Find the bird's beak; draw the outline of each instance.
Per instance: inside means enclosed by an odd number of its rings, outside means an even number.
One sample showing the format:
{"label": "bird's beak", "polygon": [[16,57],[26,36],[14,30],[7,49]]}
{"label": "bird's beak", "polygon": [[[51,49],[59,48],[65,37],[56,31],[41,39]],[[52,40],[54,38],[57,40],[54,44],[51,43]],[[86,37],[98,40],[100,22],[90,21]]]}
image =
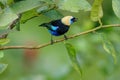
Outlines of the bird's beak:
{"label": "bird's beak", "polygon": [[78,21],[78,18],[75,18],[75,22]]}

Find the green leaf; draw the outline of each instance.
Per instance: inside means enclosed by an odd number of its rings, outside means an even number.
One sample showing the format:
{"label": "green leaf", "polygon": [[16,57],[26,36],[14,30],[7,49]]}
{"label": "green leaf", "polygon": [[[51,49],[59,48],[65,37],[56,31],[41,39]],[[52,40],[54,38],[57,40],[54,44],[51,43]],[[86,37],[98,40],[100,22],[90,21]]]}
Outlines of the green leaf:
{"label": "green leaf", "polygon": [[4,8],[4,4],[0,1],[0,8],[4,9],[2,8]]}
{"label": "green leaf", "polygon": [[0,0],[0,2],[4,5],[6,5],[7,1],[8,0]]}
{"label": "green leaf", "polygon": [[2,39],[0,39],[0,45],[4,45],[8,43],[10,40],[6,38]]}
{"label": "green leaf", "polygon": [[120,0],[112,0],[112,5],[114,12],[119,19],[120,17]]}
{"label": "green leaf", "polygon": [[10,6],[13,11],[17,14],[22,13],[27,11],[38,7],[42,5],[43,3],[44,5],[44,2],[40,0],[24,0],[26,1],[21,1],[14,4]]}
{"label": "green leaf", "polygon": [[4,56],[4,52],[2,51],[0,51],[0,58],[3,58]]}
{"label": "green leaf", "polygon": [[95,0],[93,4],[90,17],[91,17],[91,20],[96,21],[100,20],[100,17],[101,19],[103,15],[102,4],[103,0]]}
{"label": "green leaf", "polygon": [[68,52],[70,58],[72,62],[73,66],[77,72],[78,71],[82,76],[82,70],[77,60],[76,55],[76,51],[74,47],[69,43],[65,43],[66,48]]}
{"label": "green leaf", "polygon": [[35,17],[38,16],[38,12],[37,14],[36,9],[32,9],[32,10],[27,11],[23,13],[21,19],[20,18],[20,23],[24,23],[28,21],[29,20],[30,20]]}
{"label": "green leaf", "polygon": [[71,0],[61,0],[60,5],[59,3],[59,8],[63,10],[67,10],[73,12],[79,12],[79,10],[90,11],[91,9],[91,5],[85,0],[73,0],[75,1]]}
{"label": "green leaf", "polygon": [[0,14],[0,26],[6,26],[7,25],[19,17],[8,7],[9,8],[4,9],[3,13]]}
{"label": "green leaf", "polygon": [[51,10],[45,13],[43,13],[44,15],[54,20],[62,18],[63,16],[61,13],[56,10]]}
{"label": "green leaf", "polygon": [[108,53],[112,55],[114,59],[114,63],[118,62],[117,61],[116,56],[116,52],[111,42],[107,41],[109,42],[104,42],[103,45],[104,50]]}
{"label": "green leaf", "polygon": [[44,6],[37,9],[37,11],[38,13],[45,12],[49,9],[49,6]]}
{"label": "green leaf", "polygon": [[5,71],[8,65],[9,64],[0,64],[0,74]]}
{"label": "green leaf", "polygon": [[106,35],[102,33],[101,36],[103,44],[103,47],[105,51],[111,55],[112,55],[113,59],[114,59],[114,63],[118,62],[117,61],[116,52],[114,47],[107,37],[106,36]]}

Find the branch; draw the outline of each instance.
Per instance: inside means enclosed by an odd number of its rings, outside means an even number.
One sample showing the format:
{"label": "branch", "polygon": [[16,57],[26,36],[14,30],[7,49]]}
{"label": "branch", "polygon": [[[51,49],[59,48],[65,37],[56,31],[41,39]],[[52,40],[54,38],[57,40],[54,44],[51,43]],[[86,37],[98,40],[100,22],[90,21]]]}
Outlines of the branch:
{"label": "branch", "polygon": [[[41,45],[35,46],[2,46],[1,45],[0,50],[15,49],[38,49],[51,45],[51,42],[46,43]],[[80,32],[80,33],[69,36],[68,35],[68,39],[72,39],[76,37],[90,33],[91,33],[98,30],[103,28],[116,27],[120,27],[120,24],[110,24],[112,25],[107,25],[99,26],[90,30],[84,31],[85,32]],[[54,43],[57,43],[62,42],[66,39],[63,38],[61,39],[55,40]]]}

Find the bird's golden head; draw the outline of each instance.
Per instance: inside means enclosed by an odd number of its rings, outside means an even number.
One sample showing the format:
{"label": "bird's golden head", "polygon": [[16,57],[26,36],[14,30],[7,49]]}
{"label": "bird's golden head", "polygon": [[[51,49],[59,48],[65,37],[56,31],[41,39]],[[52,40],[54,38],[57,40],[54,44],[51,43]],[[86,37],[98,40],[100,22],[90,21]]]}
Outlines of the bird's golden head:
{"label": "bird's golden head", "polygon": [[77,18],[76,18],[72,16],[66,16],[61,19],[61,20],[63,24],[69,26],[73,23],[77,21]]}

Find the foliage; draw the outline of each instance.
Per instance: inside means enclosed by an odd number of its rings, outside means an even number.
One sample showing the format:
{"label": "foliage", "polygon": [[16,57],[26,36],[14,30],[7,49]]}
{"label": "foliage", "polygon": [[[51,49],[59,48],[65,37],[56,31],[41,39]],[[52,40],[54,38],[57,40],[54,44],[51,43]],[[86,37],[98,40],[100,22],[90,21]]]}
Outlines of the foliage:
{"label": "foliage", "polygon": [[0,51],[0,58],[3,58],[4,56],[4,52],[2,51]]}
{"label": "foliage", "polygon": [[[3,45],[7,44],[9,41],[9,39],[5,38],[7,39],[3,38],[5,39],[0,39],[0,47]],[[7,68],[7,64],[1,64],[0,62],[0,73],[1,73]],[[0,59],[4,57],[4,52],[0,50]]]}
{"label": "foliage", "polygon": [[0,46],[7,44],[9,41],[9,39],[5,38],[4,39],[0,39]]}
{"label": "foliage", "polygon": [[116,52],[112,44],[108,39],[105,34],[101,34],[103,45],[104,50],[108,53],[112,55],[114,59],[114,63],[116,63],[117,59],[116,61]]}
{"label": "foliage", "polygon": [[120,1],[118,0],[112,0],[112,6],[115,13],[118,18],[120,18],[120,13],[119,15],[120,11],[120,6],[119,8]]}
{"label": "foliage", "polygon": [[93,6],[91,12],[91,18],[94,22],[95,21],[101,20],[99,19],[103,16],[102,5],[102,1],[104,0],[95,0],[93,4]]}
{"label": "foliage", "polygon": [[[88,80],[119,80],[120,66],[119,62],[120,60],[119,52],[120,48],[120,42],[119,44],[120,36],[119,38],[120,33],[120,29],[118,26],[110,28],[109,27],[103,28],[101,27],[105,25],[120,24],[120,0],[111,0],[113,1],[107,0],[0,0],[0,49],[4,47],[9,46],[13,47],[13,45],[28,45],[28,47],[35,46],[39,44],[46,43],[50,41],[50,37],[45,29],[39,27],[37,26],[45,22],[49,22],[50,20],[54,20],[59,19],[67,15],[72,15],[78,18],[78,21],[72,25],[70,31],[66,35],[72,35],[80,33],[88,30],[92,28],[100,28],[92,33],[78,37],[78,38],[73,37],[72,40],[68,40],[63,46],[63,43],[56,44],[43,48],[38,51],[35,49],[27,50],[29,49],[21,50],[16,50],[19,46],[12,50],[0,50],[0,80],[7,80],[5,79],[14,80],[38,80],[36,79],[43,80],[81,80],[79,79]],[[8,76],[9,73],[12,76]],[[58,39],[58,37],[54,39]],[[70,59],[71,64],[69,62]],[[79,75],[79,73],[83,75]],[[68,55],[65,54],[68,53]]]}
{"label": "foliage", "polygon": [[7,68],[7,64],[0,64],[0,74]]}
{"label": "foliage", "polygon": [[76,52],[75,48],[73,47],[74,46],[69,43],[65,43],[66,48],[68,52],[70,58],[72,62],[73,66],[76,70],[77,71],[82,75],[82,70],[80,66],[79,67],[79,62],[77,61]]}
{"label": "foliage", "polygon": [[[73,0],[68,0],[64,1],[66,0],[61,0],[59,7],[60,9],[67,10],[73,12],[79,12],[79,10],[81,10],[90,11],[91,7],[91,5],[85,0],[77,0],[71,1]],[[69,5],[70,5],[70,6],[69,7]]]}

